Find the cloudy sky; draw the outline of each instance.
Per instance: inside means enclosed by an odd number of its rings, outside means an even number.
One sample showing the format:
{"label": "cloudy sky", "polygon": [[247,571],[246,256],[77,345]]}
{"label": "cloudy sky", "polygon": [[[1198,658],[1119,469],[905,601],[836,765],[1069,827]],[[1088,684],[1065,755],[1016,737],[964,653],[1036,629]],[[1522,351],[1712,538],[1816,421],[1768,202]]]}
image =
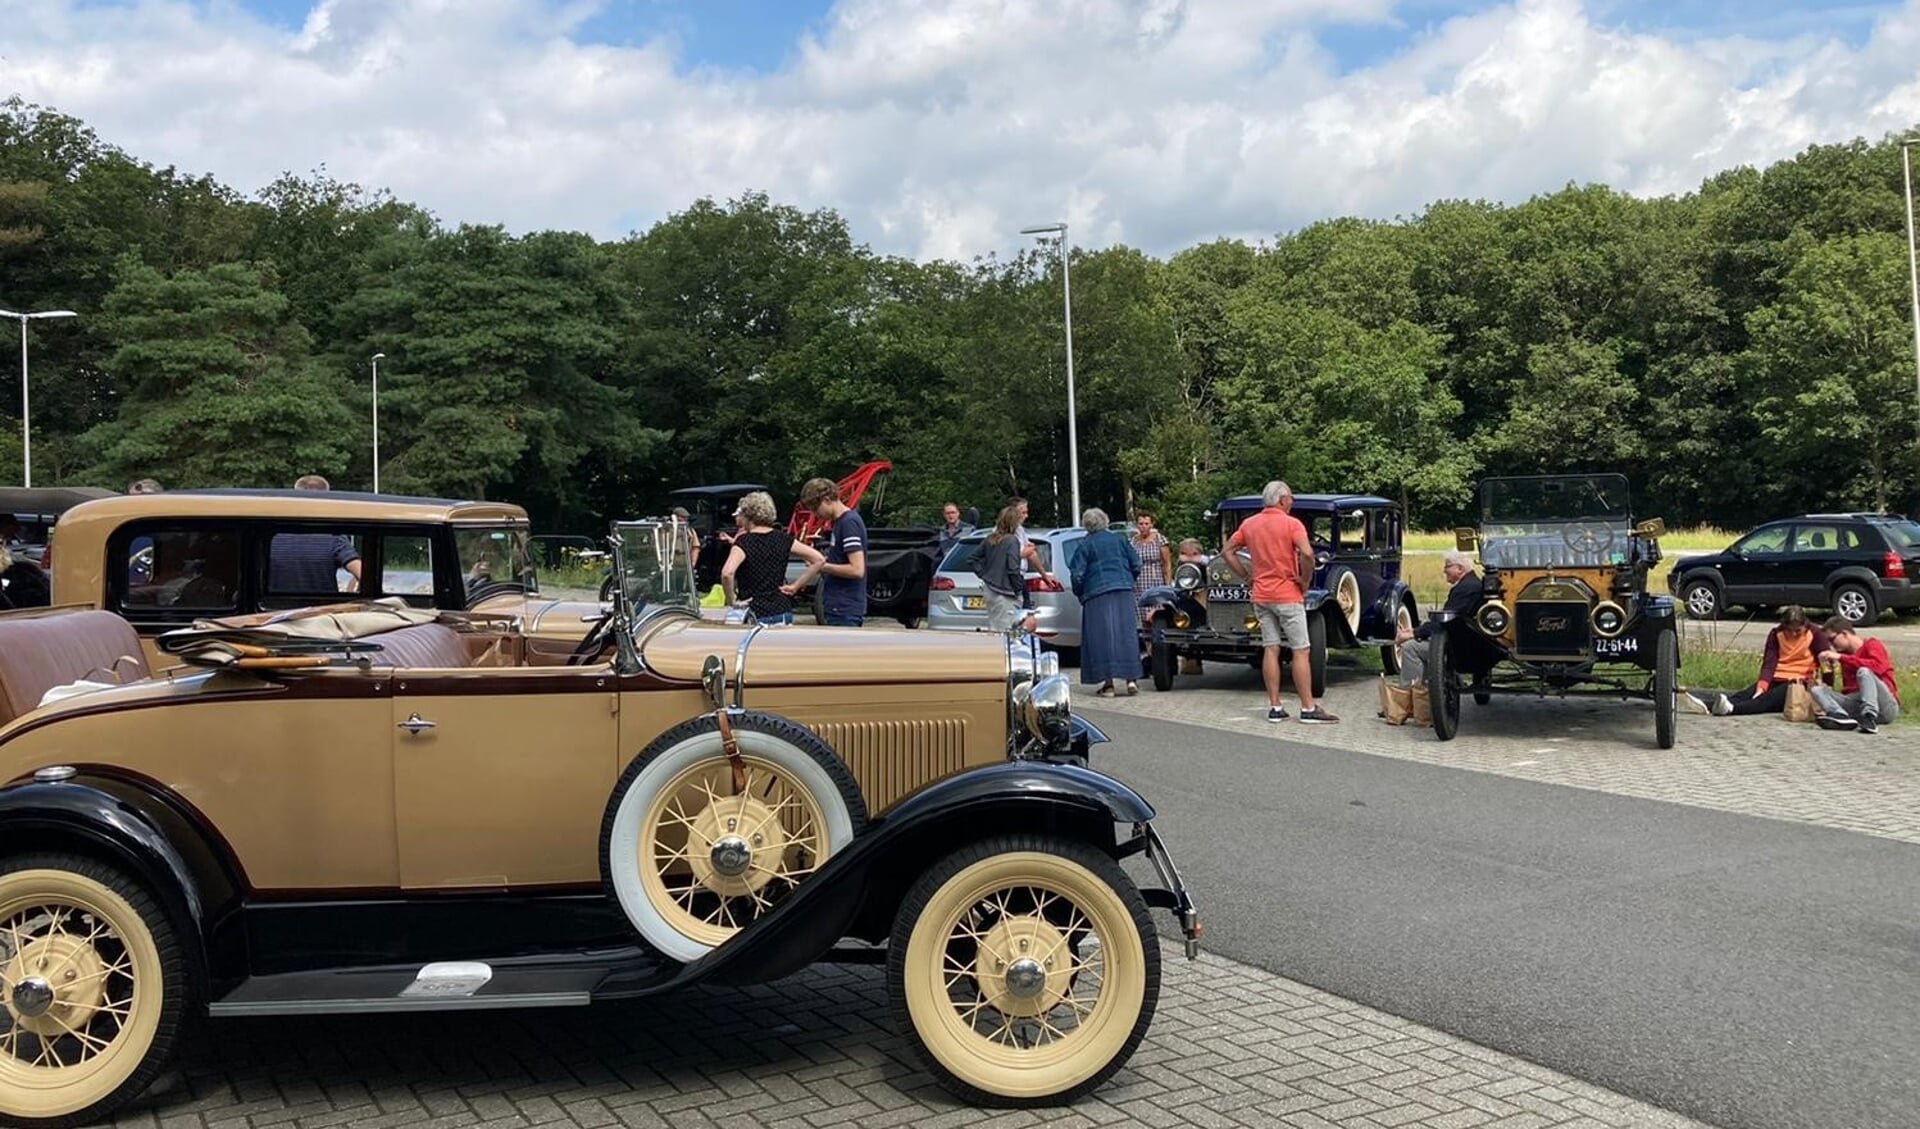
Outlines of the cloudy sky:
{"label": "cloudy sky", "polygon": [[893,0],[0,0],[0,91],[63,110],[144,160],[212,173],[242,191],[316,167],[425,205],[442,219],[625,235],[699,198],[762,188],[784,203],[839,209],[859,239],[886,253],[963,258],[1012,249],[1018,227],[1066,218],[1079,245],[1132,244],[1161,255],[1221,234],[1260,239],[1330,215],[1408,215],[1435,198],[1517,199],[1592,179],[1640,193],[1683,192],[1722,167],[1786,158],[1812,142],[1879,136],[1920,124],[1920,0]]}

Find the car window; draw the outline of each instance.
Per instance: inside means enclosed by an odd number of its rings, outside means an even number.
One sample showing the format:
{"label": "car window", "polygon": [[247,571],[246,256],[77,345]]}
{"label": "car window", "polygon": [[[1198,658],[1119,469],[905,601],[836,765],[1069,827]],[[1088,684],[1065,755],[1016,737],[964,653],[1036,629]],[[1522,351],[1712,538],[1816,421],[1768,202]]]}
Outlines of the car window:
{"label": "car window", "polygon": [[939,571],[958,572],[973,572],[975,557],[985,545],[985,537],[974,537],[961,539],[948,553],[939,566]]}
{"label": "car window", "polygon": [[432,596],[434,591],[431,539],[425,536],[382,536],[382,568],[380,586],[382,595],[417,595]]}
{"label": "car window", "polygon": [[1858,548],[1858,539],[1852,528],[1833,524],[1802,524],[1795,527],[1791,545],[1791,552],[1797,554],[1816,554]]}
{"label": "car window", "polygon": [[530,539],[525,528],[488,526],[456,529],[455,541],[460,567],[469,596],[489,585],[516,584],[529,593],[538,592],[537,574],[531,554]]}
{"label": "car window", "polygon": [[138,535],[128,542],[128,563],[123,603],[124,607],[171,608],[208,612],[228,612],[237,608],[241,587],[240,535],[235,531],[160,529]]}
{"label": "car window", "polygon": [[1733,551],[1746,555],[1772,555],[1781,554],[1786,551],[1790,527],[1784,524],[1757,529],[1733,545]]}
{"label": "car window", "polygon": [[1895,548],[1903,550],[1920,547],[1920,523],[1908,522],[1879,523],[1876,527]]}
{"label": "car window", "polygon": [[1371,526],[1371,536],[1367,546],[1372,550],[1386,552],[1396,549],[1399,543],[1398,516],[1397,510],[1381,509],[1373,512]]}
{"label": "car window", "polygon": [[1300,519],[1307,531],[1310,539],[1316,548],[1331,545],[1334,528],[1333,515],[1328,513],[1302,514],[1293,514]]}
{"label": "car window", "polygon": [[1369,510],[1352,510],[1341,514],[1339,524],[1339,539],[1337,543],[1340,548],[1349,550],[1363,548],[1368,544],[1369,520]]}
{"label": "car window", "polygon": [[266,579],[265,593],[270,597],[330,595],[357,591],[363,553],[363,544],[360,535],[343,530],[302,526],[272,530],[267,539]]}

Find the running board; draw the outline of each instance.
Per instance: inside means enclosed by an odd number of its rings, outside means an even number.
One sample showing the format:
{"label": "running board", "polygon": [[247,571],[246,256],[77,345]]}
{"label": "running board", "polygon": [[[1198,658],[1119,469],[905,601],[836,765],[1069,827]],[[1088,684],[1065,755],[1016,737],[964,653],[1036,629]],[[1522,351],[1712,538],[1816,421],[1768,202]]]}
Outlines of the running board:
{"label": "running board", "polygon": [[583,1006],[592,1002],[594,990],[610,972],[605,964],[529,965],[496,968],[482,961],[435,962],[421,967],[393,967],[290,973],[249,978],[208,1007],[211,1017],[224,1017]]}

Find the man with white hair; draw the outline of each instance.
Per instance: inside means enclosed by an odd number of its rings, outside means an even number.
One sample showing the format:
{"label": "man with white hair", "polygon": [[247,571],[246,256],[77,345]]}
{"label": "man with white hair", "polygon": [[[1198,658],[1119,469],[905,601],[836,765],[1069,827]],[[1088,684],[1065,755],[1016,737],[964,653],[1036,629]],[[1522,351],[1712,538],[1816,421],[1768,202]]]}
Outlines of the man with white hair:
{"label": "man with white hair", "polygon": [[[1452,549],[1443,555],[1443,575],[1451,587],[1442,609],[1463,618],[1472,616],[1484,600],[1481,577],[1475,572],[1472,554]],[[1437,625],[1431,620],[1415,628],[1403,628],[1397,633],[1395,641],[1400,657],[1400,681],[1404,686],[1424,683],[1426,650],[1422,645],[1430,638]]]}
{"label": "man with white hair", "polygon": [[1248,566],[1241,561],[1238,550],[1245,549],[1251,559],[1252,602],[1261,631],[1263,648],[1262,670],[1269,701],[1268,721],[1283,722],[1290,716],[1281,704],[1279,651],[1283,647],[1290,649],[1293,680],[1302,705],[1300,721],[1309,724],[1338,722],[1338,718],[1315,701],[1312,689],[1310,643],[1304,602],[1305,580],[1314,574],[1314,552],[1305,526],[1291,515],[1292,493],[1285,481],[1269,481],[1262,493],[1263,509],[1242,523],[1223,548],[1223,559],[1242,579],[1250,576]]}

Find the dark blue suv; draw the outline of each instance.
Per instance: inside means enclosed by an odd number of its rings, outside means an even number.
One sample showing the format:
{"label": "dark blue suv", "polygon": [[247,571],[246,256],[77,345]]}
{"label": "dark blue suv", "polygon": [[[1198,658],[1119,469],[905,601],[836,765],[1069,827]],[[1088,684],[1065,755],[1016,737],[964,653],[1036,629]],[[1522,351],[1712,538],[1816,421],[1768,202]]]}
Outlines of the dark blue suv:
{"label": "dark blue suv", "polygon": [[1826,513],[1779,519],[1759,526],[1721,552],[1678,559],[1667,577],[1670,591],[1679,598],[1691,619],[1713,619],[1735,606],[1759,613],[1790,604],[1829,609],[1858,625],[1874,622],[1884,610],[1920,608],[1920,524],[1898,514],[1864,513]]}

